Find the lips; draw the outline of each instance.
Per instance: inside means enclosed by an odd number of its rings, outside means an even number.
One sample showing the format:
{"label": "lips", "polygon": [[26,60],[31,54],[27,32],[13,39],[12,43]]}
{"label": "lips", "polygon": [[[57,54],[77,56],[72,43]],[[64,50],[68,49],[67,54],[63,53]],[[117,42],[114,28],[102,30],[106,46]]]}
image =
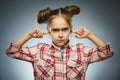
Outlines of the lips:
{"label": "lips", "polygon": [[63,42],[65,40],[57,40],[57,42]]}

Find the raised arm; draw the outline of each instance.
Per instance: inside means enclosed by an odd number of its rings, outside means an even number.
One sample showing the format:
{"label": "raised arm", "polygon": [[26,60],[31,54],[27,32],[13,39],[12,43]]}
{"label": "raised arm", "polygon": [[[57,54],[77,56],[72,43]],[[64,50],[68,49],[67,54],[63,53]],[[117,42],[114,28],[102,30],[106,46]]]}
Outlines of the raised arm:
{"label": "raised arm", "polygon": [[44,36],[42,35],[48,34],[48,32],[44,32],[37,28],[34,29],[30,32],[27,33],[23,36],[14,42],[15,44],[21,46],[25,44],[26,42],[32,38],[42,38]]}
{"label": "raised arm", "polygon": [[75,31],[72,32],[74,32],[76,37],[79,38],[86,38],[93,42],[97,47],[95,48],[91,48],[87,47],[87,46],[83,48],[84,53],[86,53],[88,55],[89,59],[88,63],[89,62],[94,62],[98,61],[103,60],[112,56],[113,54],[113,52],[110,45],[104,42],[98,37],[87,29],[88,28],[82,27],[81,28]]}
{"label": "raised arm", "polygon": [[37,45],[30,47],[22,47],[26,42],[32,38],[42,38],[44,34],[47,34],[47,32],[42,32],[40,29],[36,28],[30,32],[26,33],[26,34],[16,41],[10,44],[11,45],[7,48],[6,53],[7,55],[13,58],[19,59],[31,62],[33,61],[39,51],[38,46],[40,47],[42,44],[41,45]]}
{"label": "raised arm", "polygon": [[81,27],[81,28],[75,31],[72,32],[74,32],[76,37],[79,38],[87,38],[91,41],[97,46],[100,47],[105,45],[106,43],[101,40],[101,39],[91,32],[86,28],[85,27]]}

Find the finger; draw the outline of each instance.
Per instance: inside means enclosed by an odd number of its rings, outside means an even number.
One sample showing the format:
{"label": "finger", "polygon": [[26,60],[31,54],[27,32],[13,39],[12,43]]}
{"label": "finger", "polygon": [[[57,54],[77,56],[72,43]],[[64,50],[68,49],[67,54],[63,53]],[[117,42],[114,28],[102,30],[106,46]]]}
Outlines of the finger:
{"label": "finger", "polygon": [[84,27],[81,27],[80,30],[80,32],[84,32]]}
{"label": "finger", "polygon": [[39,32],[36,37],[39,38],[43,37],[43,32]]}
{"label": "finger", "polygon": [[83,37],[77,34],[75,34],[75,37],[78,38],[83,38]]}
{"label": "finger", "polygon": [[37,38],[42,38],[44,36],[42,35],[38,35]]}
{"label": "finger", "polygon": [[49,32],[43,32],[43,35],[49,34]]}
{"label": "finger", "polygon": [[76,33],[76,31],[74,30],[72,30],[72,33]]}
{"label": "finger", "polygon": [[40,32],[40,30],[36,28],[34,31],[35,34],[39,34]]}
{"label": "finger", "polygon": [[49,33],[50,32],[40,32],[37,37],[38,38],[42,38],[44,34],[45,35]]}
{"label": "finger", "polygon": [[82,34],[82,30],[80,28],[79,31],[78,29],[76,33],[80,35]]}

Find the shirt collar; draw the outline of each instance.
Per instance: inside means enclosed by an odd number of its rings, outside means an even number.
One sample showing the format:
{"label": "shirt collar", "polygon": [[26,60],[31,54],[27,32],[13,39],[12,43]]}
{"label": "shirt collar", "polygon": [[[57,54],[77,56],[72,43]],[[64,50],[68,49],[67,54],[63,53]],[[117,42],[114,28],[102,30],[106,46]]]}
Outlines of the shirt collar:
{"label": "shirt collar", "polygon": [[[72,46],[69,40],[68,43],[64,46],[62,46],[66,49],[72,49]],[[51,46],[51,48],[55,48],[59,50],[60,50],[60,47],[56,46],[52,41]]]}

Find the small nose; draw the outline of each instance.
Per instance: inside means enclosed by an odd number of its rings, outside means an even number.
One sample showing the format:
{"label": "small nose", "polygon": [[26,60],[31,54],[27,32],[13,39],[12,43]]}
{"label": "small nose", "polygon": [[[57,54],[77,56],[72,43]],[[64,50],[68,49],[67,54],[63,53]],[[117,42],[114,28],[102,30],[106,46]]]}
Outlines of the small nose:
{"label": "small nose", "polygon": [[63,38],[63,32],[61,30],[59,33],[59,38]]}

